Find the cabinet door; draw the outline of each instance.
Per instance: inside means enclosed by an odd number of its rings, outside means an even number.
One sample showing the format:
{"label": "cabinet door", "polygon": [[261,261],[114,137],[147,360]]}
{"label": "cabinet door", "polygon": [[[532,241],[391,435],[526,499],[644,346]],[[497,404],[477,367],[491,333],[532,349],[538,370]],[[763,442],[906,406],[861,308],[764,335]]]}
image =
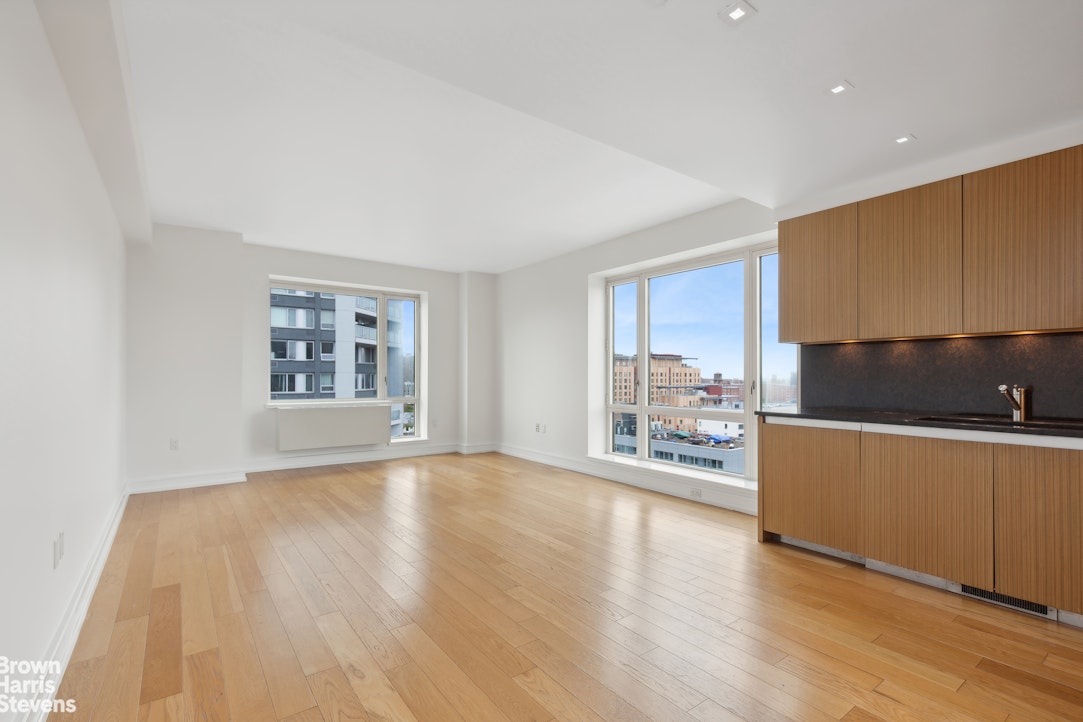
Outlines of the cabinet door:
{"label": "cabinet door", "polygon": [[856,339],[858,335],[857,294],[857,203],[782,221],[779,226],[779,342],[823,342]]}
{"label": "cabinet door", "polygon": [[783,535],[861,555],[862,527],[859,471],[860,432],[765,423],[761,425],[760,452],[761,523],[763,532]]}
{"label": "cabinet door", "polygon": [[966,332],[993,332],[1083,328],[1083,146],[1079,146],[964,175],[964,323]]}
{"label": "cabinet door", "polygon": [[863,433],[861,441],[861,462],[865,515],[865,550],[868,558],[989,590],[993,584],[993,452],[990,444],[871,433]]}
{"label": "cabinet door", "polygon": [[1050,448],[997,445],[995,452],[995,591],[1026,600],[1046,604],[1077,613],[1083,612],[1083,452]]}
{"label": "cabinet door", "polygon": [[866,339],[953,334],[962,330],[962,178],[957,177],[859,202],[859,317],[860,337]]}

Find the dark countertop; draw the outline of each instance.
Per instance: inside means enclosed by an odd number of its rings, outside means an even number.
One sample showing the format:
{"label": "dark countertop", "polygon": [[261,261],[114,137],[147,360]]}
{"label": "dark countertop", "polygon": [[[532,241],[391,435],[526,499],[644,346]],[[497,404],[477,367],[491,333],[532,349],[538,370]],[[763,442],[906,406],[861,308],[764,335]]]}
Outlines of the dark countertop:
{"label": "dark countertop", "polygon": [[805,407],[787,411],[760,410],[755,414],[763,417],[797,418],[858,423],[881,424],[1022,434],[1083,438],[1083,419],[1036,419],[1020,424],[1012,422],[1010,415],[998,416],[978,414],[966,414],[952,415],[933,412],[911,411],[882,411],[863,409],[824,407]]}

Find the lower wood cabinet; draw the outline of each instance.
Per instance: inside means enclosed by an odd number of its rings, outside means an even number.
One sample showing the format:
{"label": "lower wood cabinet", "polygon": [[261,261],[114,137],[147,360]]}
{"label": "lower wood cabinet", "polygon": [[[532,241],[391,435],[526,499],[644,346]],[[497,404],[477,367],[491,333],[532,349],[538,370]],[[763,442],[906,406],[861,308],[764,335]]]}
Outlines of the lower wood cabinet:
{"label": "lower wood cabinet", "polygon": [[765,423],[760,419],[760,539],[782,535],[861,555],[870,559],[1083,615],[1083,451],[1020,445],[953,440],[818,427]]}
{"label": "lower wood cabinet", "polygon": [[883,562],[988,590],[993,588],[993,444],[863,432],[861,439],[861,475],[863,484],[866,557]]}
{"label": "lower wood cabinet", "polygon": [[1004,594],[1083,614],[1083,451],[1006,445],[997,445],[995,451],[995,590]]}
{"label": "lower wood cabinet", "polygon": [[860,432],[856,431],[765,423],[761,421],[760,447],[763,451],[760,461],[760,514],[761,536],[778,534],[861,555],[863,532],[860,485]]}

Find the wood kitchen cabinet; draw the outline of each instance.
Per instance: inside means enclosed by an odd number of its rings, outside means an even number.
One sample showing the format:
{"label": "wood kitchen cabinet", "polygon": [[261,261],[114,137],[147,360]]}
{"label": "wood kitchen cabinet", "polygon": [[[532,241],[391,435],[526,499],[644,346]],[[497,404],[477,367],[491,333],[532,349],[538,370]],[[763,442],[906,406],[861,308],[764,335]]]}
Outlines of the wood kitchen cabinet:
{"label": "wood kitchen cabinet", "polygon": [[862,433],[860,448],[865,530],[865,554],[868,558],[988,590],[993,587],[993,444],[874,433]]}
{"label": "wood kitchen cabinet", "polygon": [[994,458],[995,550],[995,591],[1022,599],[1052,606],[1083,615],[1083,451],[1024,446],[996,445]]}
{"label": "wood kitchen cabinet", "polygon": [[964,261],[964,332],[974,333],[1083,328],[1083,145],[963,175]]}
{"label": "wood kitchen cabinet", "polygon": [[779,303],[780,309],[779,342],[824,342],[858,338],[858,220],[857,203],[779,222],[778,232],[779,254]]}
{"label": "wood kitchen cabinet", "polygon": [[859,339],[877,339],[910,336],[927,336],[957,333],[962,326],[963,310],[961,281],[963,258],[962,178],[956,177],[863,201],[858,204],[859,294]]}
{"label": "wood kitchen cabinet", "polygon": [[1083,145],[1070,148],[788,220],[779,223],[780,285],[780,341],[805,343],[978,333],[1083,329]]}
{"label": "wood kitchen cabinet", "polygon": [[767,535],[782,535],[815,543],[851,553],[862,554],[863,527],[860,491],[860,432],[856,431],[765,423],[760,421],[761,464],[760,469],[760,526],[761,540]]}

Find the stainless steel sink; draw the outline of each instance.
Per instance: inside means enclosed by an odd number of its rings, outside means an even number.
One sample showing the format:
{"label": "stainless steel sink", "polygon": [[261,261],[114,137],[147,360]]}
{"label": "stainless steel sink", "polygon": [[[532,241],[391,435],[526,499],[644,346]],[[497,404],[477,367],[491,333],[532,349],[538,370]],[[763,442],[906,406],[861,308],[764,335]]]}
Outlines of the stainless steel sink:
{"label": "stainless steel sink", "polygon": [[960,414],[956,415],[933,415],[913,418],[912,421],[929,422],[967,426],[990,426],[1007,428],[1064,430],[1083,431],[1083,420],[1067,419],[1030,419],[1026,421],[1013,421],[1009,416],[985,415],[971,415]]}

